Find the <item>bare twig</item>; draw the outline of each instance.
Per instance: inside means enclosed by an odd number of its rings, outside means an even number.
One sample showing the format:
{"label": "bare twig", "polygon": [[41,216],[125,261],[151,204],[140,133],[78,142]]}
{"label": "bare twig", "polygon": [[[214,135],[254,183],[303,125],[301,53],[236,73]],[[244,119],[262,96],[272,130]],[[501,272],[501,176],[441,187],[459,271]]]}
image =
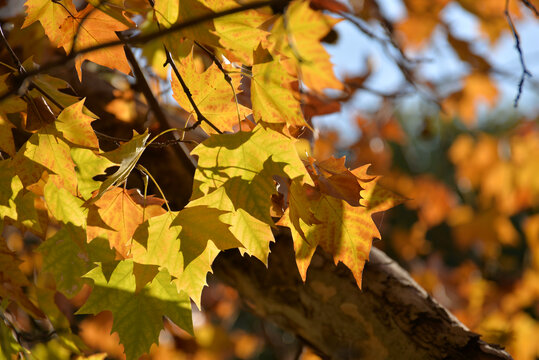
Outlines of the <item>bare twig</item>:
{"label": "bare twig", "polygon": [[188,131],[194,129],[199,126],[202,122],[206,122],[209,126],[217,132],[217,133],[222,134],[222,132],[211,122],[201,113],[193,98],[191,93],[187,85],[183,79],[170,53],[164,44],[165,53],[167,59],[164,65],[170,64],[175,75],[179,81],[181,85],[183,90],[187,97],[197,116],[197,121],[191,126],[186,128],[185,131]]}
{"label": "bare twig", "polygon": [[530,1],[526,0],[521,0],[522,3],[533,12],[534,12],[535,16],[539,16],[539,13],[537,9]]}
{"label": "bare twig", "polygon": [[522,50],[520,44],[520,38],[518,33],[515,27],[509,12],[509,0],[506,0],[504,13],[510,28],[515,41],[515,47],[519,55],[520,62],[522,71],[518,85],[518,91],[514,101],[514,108],[518,107],[518,104],[526,77],[531,77],[532,75],[527,68],[525,64],[523,55]]}

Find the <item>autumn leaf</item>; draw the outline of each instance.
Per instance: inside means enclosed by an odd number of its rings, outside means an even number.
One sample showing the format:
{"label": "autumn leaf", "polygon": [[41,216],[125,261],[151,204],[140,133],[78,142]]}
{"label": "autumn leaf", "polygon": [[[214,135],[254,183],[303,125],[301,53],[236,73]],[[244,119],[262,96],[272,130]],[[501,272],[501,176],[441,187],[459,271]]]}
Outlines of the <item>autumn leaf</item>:
{"label": "autumn leaf", "polygon": [[43,270],[52,274],[55,278],[57,290],[70,297],[76,295],[81,289],[83,284],[89,282],[81,277],[87,273],[91,266],[86,249],[86,234],[83,228],[68,223],[59,230],[39,246],[38,251],[43,254]]}
{"label": "autumn leaf", "polygon": [[13,156],[15,153],[15,146],[13,136],[11,129],[15,127],[12,123],[8,121],[7,117],[2,113],[0,111],[0,149],[8,154],[8,155]]}
{"label": "autumn leaf", "polygon": [[[23,287],[30,284],[26,277],[19,268],[19,265],[22,261],[8,248],[4,239],[0,236],[0,297],[14,301],[31,314],[37,318],[44,318],[45,316],[43,312],[27,297],[23,289]],[[0,223],[0,231],[3,227],[3,223]]]}
{"label": "autumn leaf", "polygon": [[75,164],[75,168],[77,179],[78,190],[82,197],[87,200],[91,198],[93,192],[99,189],[102,184],[102,182],[92,179],[98,175],[104,175],[106,169],[115,165],[115,164],[102,155],[98,154],[91,150],[83,148],[72,147],[70,152],[72,159]]}
{"label": "autumn leaf", "polygon": [[135,131],[133,138],[128,142],[123,144],[118,148],[102,155],[113,163],[120,165],[117,171],[106,179],[101,185],[96,195],[92,198],[92,202],[97,201],[112,187],[124,183],[127,179],[129,175],[136,165],[146,147],[146,142],[150,135],[147,130],[144,134],[137,134]]}
{"label": "autumn leaf", "polygon": [[[192,53],[180,61],[181,65],[177,68],[190,91],[193,100],[202,114],[218,128],[222,131],[232,131],[234,125],[238,125],[238,121],[243,119],[252,112],[246,107],[236,103],[233,90],[225,79],[223,74],[214,63],[200,75],[196,70]],[[175,74],[172,74],[172,83],[173,95],[175,99],[184,109],[192,114],[194,113],[194,109]],[[239,93],[239,87],[241,78],[239,74],[229,73],[235,91]],[[209,125],[204,123],[200,125],[208,133],[216,133]]]}
{"label": "autumn leaf", "polygon": [[[199,157],[198,166],[195,176],[195,183],[193,193],[193,200],[209,192],[213,189],[222,186],[230,179],[236,177],[244,181],[251,182],[266,166],[267,172],[288,177],[292,179],[299,178],[300,181],[314,185],[297,153],[294,145],[295,140],[287,137],[270,129],[266,129],[258,125],[252,132],[242,132],[234,134],[214,135],[195,148],[192,153]],[[260,188],[267,188],[261,184]]]}
{"label": "autumn leaf", "polygon": [[311,9],[308,1],[293,1],[287,8],[287,22],[281,16],[273,26],[270,41],[275,44],[271,54],[280,53],[289,59],[282,63],[287,66],[287,71],[301,79],[310,90],[322,93],[325,88],[342,89],[343,85],[335,76],[329,55],[320,42],[339,20]]}
{"label": "autumn leaf", "polygon": [[26,27],[37,21],[39,21],[43,27],[47,36],[54,45],[58,47],[63,46],[67,53],[71,47],[66,41],[66,35],[64,31],[61,27],[66,20],[77,13],[77,11],[71,0],[49,1],[51,0],[27,0],[25,3],[27,16],[26,17],[22,27]]}
{"label": "autumn leaf", "polygon": [[[60,30],[64,33],[63,45],[68,53],[76,51],[119,39],[115,32],[130,29],[124,24],[89,4],[81,11],[76,13],[74,17],[70,17],[62,24]],[[128,62],[121,46],[110,47],[76,56],[75,65],[79,79],[82,80],[82,63],[86,60],[129,74],[131,70]]]}
{"label": "autumn leaf", "polygon": [[14,158],[14,163],[18,170],[17,174],[25,186],[31,185],[40,180],[44,170],[49,173],[50,180],[54,182],[59,188],[63,188],[67,190],[72,194],[76,194],[77,180],[75,170],[75,166],[70,156],[70,147],[59,135],[53,123],[41,129],[36,133],[32,135],[28,141],[20,148]]}
{"label": "autumn leaf", "polygon": [[288,74],[279,59],[275,59],[263,48],[259,47],[255,53],[254,58],[255,62],[252,68],[251,91],[251,98],[253,109],[253,115],[256,121],[262,120],[269,123],[284,123],[294,126],[302,126],[307,125],[303,117],[299,101],[296,97],[297,95],[292,86],[292,82],[297,81],[292,76]]}
{"label": "autumn leaf", "polygon": [[[279,224],[290,227],[293,235],[296,258],[301,276],[305,279],[308,265],[318,245],[322,247],[325,251],[332,255],[336,264],[340,261],[350,269],[360,287],[361,287],[361,277],[364,265],[368,259],[373,238],[380,238],[380,234],[371,217],[374,213],[386,210],[401,202],[402,198],[377,185],[378,178],[367,175],[367,165],[351,171],[357,178],[366,179],[360,183],[363,189],[361,193],[361,206],[352,206],[343,200],[322,194],[315,200],[311,202],[311,209],[315,217],[320,223],[310,226],[301,218],[296,222],[300,224],[300,228],[292,227],[289,212],[280,220]],[[302,238],[300,231],[305,234]]]}
{"label": "autumn leaf", "polygon": [[129,256],[131,245],[131,240],[138,226],[144,222],[149,216],[144,214],[144,209],[134,201],[126,190],[122,188],[114,187],[104,194],[99,200],[95,201],[89,211],[88,216],[87,238],[89,242],[98,237],[102,236],[106,236],[110,244],[111,248],[115,248],[124,258]]}
{"label": "autumn leaf", "polygon": [[59,115],[57,119],[56,126],[57,130],[62,133],[63,138],[67,140],[76,146],[86,147],[93,149],[98,149],[99,145],[98,140],[91,126],[91,124],[95,119],[83,113],[84,104],[84,100],[82,100],[64,109]]}
{"label": "autumn leaf", "polygon": [[150,346],[158,341],[159,332],[163,329],[163,315],[167,317],[183,329],[192,334],[193,330],[191,315],[191,307],[189,299],[185,293],[178,293],[176,288],[171,282],[171,277],[166,270],[159,271],[153,280],[143,287],[140,292],[136,292],[136,279],[134,273],[134,263],[130,260],[124,260],[118,264],[108,281],[104,275],[100,265],[86,274],[85,277],[92,280],[94,284],[92,293],[84,305],[78,310],[78,314],[97,314],[106,310],[111,311],[114,318],[112,331],[117,332],[124,347],[127,360],[137,359],[143,354],[149,352]]}
{"label": "autumn leaf", "polygon": [[[229,196],[230,190],[225,189],[226,185],[217,189],[209,194],[190,202],[187,206],[194,206],[205,205],[217,209],[227,211],[218,218],[224,223],[230,225],[229,231],[243,244],[244,248],[240,248],[240,252],[247,252],[248,254],[257,258],[266,264],[269,256],[269,244],[275,240],[270,225],[254,216],[248,211],[243,208],[236,208],[233,202]],[[250,193],[243,193],[248,195]]]}

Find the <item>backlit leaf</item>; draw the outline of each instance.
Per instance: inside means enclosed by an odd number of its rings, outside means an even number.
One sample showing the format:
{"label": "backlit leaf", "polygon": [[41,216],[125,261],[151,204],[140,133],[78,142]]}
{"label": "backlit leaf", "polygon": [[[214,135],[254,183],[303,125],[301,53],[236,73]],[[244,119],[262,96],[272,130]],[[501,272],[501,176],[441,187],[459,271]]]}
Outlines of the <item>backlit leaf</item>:
{"label": "backlit leaf", "polygon": [[167,317],[183,329],[192,334],[193,330],[191,315],[191,307],[189,299],[185,293],[179,292],[171,282],[171,278],[166,270],[160,271],[151,282],[144,286],[141,291],[136,292],[136,279],[133,273],[134,263],[130,260],[124,260],[119,263],[107,282],[100,266],[92,270],[84,276],[93,280],[94,284],[92,294],[77,314],[92,314],[96,315],[102,311],[108,310],[112,312],[114,318],[112,331],[117,332],[124,347],[127,360],[137,359],[144,353],[148,353],[151,345],[158,342],[159,333],[163,328],[163,315]]}

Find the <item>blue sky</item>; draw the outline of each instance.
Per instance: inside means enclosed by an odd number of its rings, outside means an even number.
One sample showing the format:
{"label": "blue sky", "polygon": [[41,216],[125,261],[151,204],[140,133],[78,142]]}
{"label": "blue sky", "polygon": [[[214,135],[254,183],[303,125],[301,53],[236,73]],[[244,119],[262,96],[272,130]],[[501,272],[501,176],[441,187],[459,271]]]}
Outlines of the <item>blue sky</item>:
{"label": "blue sky", "polygon": [[[334,63],[337,76],[341,77],[347,74],[353,75],[365,71],[365,59],[370,58],[375,70],[365,85],[382,92],[389,92],[399,89],[404,81],[402,74],[393,62],[386,54],[380,44],[361,33],[354,25],[347,21],[342,21],[337,26],[340,37],[338,43],[327,47]],[[507,75],[494,77],[501,93],[497,108],[511,108],[517,91],[517,86],[521,73],[520,63],[512,35],[508,32],[503,35],[493,47],[489,45],[488,40],[480,36],[478,23],[474,16],[461,8],[456,2],[452,2],[442,11],[442,16],[451,29],[454,36],[472,42],[477,53],[486,57],[494,67],[500,70]],[[530,116],[538,116],[539,109],[539,49],[537,45],[539,36],[539,23],[526,8],[523,19],[515,22],[519,35],[526,65],[534,77],[526,81],[517,111]],[[467,69],[447,43],[444,33],[438,28],[434,33],[426,50],[410,56],[430,59],[421,66],[420,71],[428,80],[456,79],[467,73]],[[379,106],[381,98],[361,90],[350,103],[345,105],[340,113],[322,117],[315,119],[315,125],[321,127],[336,127],[346,143],[360,135],[353,123],[354,114],[375,109]],[[406,11],[400,0],[384,0],[379,2],[386,16],[392,20],[397,20],[406,16]],[[372,29],[377,30],[376,23],[368,24]],[[407,101],[418,101],[418,97],[414,96]],[[486,114],[485,109],[480,109],[479,114]]]}

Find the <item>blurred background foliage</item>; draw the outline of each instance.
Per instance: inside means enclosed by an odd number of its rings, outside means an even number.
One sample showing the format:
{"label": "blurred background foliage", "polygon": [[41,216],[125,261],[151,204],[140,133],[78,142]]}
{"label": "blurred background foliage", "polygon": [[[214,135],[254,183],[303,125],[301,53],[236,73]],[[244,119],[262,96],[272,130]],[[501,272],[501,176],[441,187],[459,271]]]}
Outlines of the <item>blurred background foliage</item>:
{"label": "blurred background foliage", "polygon": [[[523,56],[525,66],[537,68],[537,50],[522,45],[521,54],[513,46],[520,24],[536,23],[525,28],[538,38],[537,12],[533,1],[467,0],[351,0],[346,6],[346,23],[370,42],[357,40],[357,48],[373,47],[385,54],[383,59],[367,55],[357,67],[361,71],[340,75],[347,90],[324,97],[303,95],[305,116],[319,125],[313,137],[306,135],[314,157],[318,159],[346,155],[349,168],[371,163],[370,173],[383,175],[382,184],[410,199],[397,208],[377,216],[376,221],[382,232],[382,240],[374,243],[408,270],[420,285],[472,330],[482,335],[485,341],[503,345],[518,360],[539,359],[539,112],[539,82],[525,75],[519,55]],[[153,346],[150,359],[318,359],[301,340],[244,311],[237,293],[210,276],[210,286],[203,292],[202,311],[194,313],[196,338],[191,337],[170,322],[161,334],[159,346]],[[43,308],[54,303],[60,307],[54,329],[70,328],[79,334],[88,347],[99,353],[89,359],[120,358],[122,353],[116,334],[110,335],[112,320],[110,313],[84,317],[72,315],[88,295],[86,290],[69,300],[56,293],[30,294]],[[77,90],[106,111],[100,114],[102,120],[132,128],[139,115],[140,99],[122,75],[102,71],[101,76],[114,86],[113,97],[99,96],[100,86]],[[4,235],[8,248],[24,261],[19,266],[27,276],[37,282],[52,281],[40,270],[41,262],[37,240],[30,233],[22,234],[13,228],[5,228]],[[41,337],[47,324],[38,324],[20,309],[12,308],[18,326],[28,334],[37,336],[23,340],[35,344],[33,352],[40,359],[69,357],[69,344],[59,344],[53,333],[47,340]],[[18,32],[10,32],[9,43],[26,58],[32,54],[37,63],[58,55],[58,49],[52,49],[37,23]],[[23,21],[22,3],[0,1],[2,21],[18,28]],[[448,8],[457,9],[464,18],[473,18],[477,28],[473,36],[461,37],[462,28],[448,21]],[[459,71],[451,75],[437,60],[450,53]],[[526,112],[511,107],[522,77],[525,81],[521,101]],[[500,68],[490,56],[495,50],[513,60],[505,69]],[[341,30],[325,39],[329,48],[342,42],[348,35]],[[399,73],[399,80],[381,76],[389,60]],[[313,0],[312,7],[333,10],[340,5],[331,1]],[[167,102],[167,89],[162,89],[157,72],[152,84]],[[335,63],[358,61],[345,57],[333,52]],[[503,92],[503,81],[511,83],[510,100]],[[386,81],[396,84],[392,89],[376,90]],[[516,32],[512,34],[506,11],[514,23]],[[168,108],[169,112],[185,117],[180,110]],[[99,73],[96,67],[87,66],[85,71]],[[0,334],[8,331],[0,320]],[[425,53],[434,61],[420,60]],[[394,16],[393,8],[399,8],[400,16]]]}

